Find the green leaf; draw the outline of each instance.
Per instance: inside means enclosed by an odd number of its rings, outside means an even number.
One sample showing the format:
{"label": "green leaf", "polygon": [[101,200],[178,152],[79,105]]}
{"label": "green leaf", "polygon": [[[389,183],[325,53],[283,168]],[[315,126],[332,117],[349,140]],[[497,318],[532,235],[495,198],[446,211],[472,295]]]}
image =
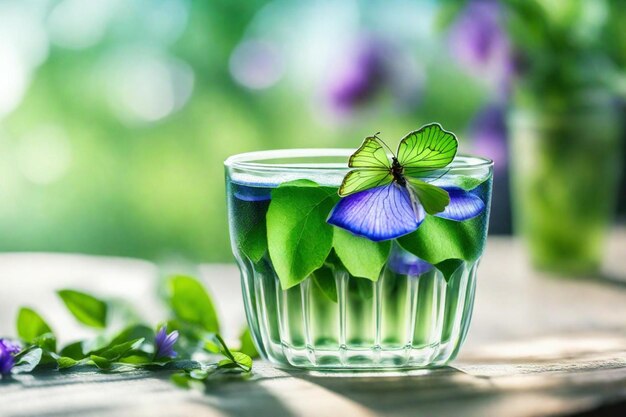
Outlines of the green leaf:
{"label": "green leaf", "polygon": [[40,315],[30,308],[22,307],[19,311],[17,321],[17,333],[20,338],[27,343],[32,343],[37,338],[47,333],[52,333],[51,329],[45,321]]}
{"label": "green leaf", "polygon": [[117,360],[122,357],[127,353],[134,350],[138,349],[144,341],[144,338],[141,338],[133,340],[127,342],[112,346],[100,353],[99,352],[97,356],[113,361]]}
{"label": "green leaf", "polygon": [[188,389],[190,388],[190,379],[189,375],[185,372],[179,372],[172,375],[171,375],[170,379],[172,383],[181,388]]}
{"label": "green leaf", "polygon": [[110,369],[112,365],[112,361],[106,358],[96,355],[91,355],[90,358],[91,360],[99,369],[106,370]]}
{"label": "green leaf", "polygon": [[45,351],[54,353],[56,350],[56,336],[52,333],[45,333],[35,338],[32,342],[35,345],[41,348]]}
{"label": "green leaf", "polygon": [[106,327],[107,317],[107,304],[104,302],[88,294],[73,290],[65,289],[57,292],[68,309],[80,323],[84,324],[91,327],[100,328]]}
{"label": "green leaf", "polygon": [[314,284],[327,298],[336,303],[338,302],[337,288],[336,285],[333,268],[325,265],[320,268],[312,273],[311,277]]}
{"label": "green leaf", "polygon": [[333,233],[333,227],[325,222],[338,197],[335,190],[319,186],[313,182],[305,179],[284,183],[272,191],[272,198],[267,215],[268,244],[270,257],[280,281],[283,290],[293,287],[305,279],[314,271],[323,265],[332,247]]}
{"label": "green leaf", "polygon": [[249,328],[245,326],[245,328],[240,336],[240,347],[238,350],[252,358],[256,358],[260,356],[254,344]]}
{"label": "green leaf", "polygon": [[448,259],[460,259],[471,262],[477,260],[483,251],[486,240],[487,222],[487,217],[483,214],[470,220],[458,222],[433,216],[428,216],[416,231],[398,239],[399,244],[407,251],[432,264],[438,264]]}
{"label": "green leaf", "polygon": [[254,263],[259,262],[263,257],[267,251],[267,239],[266,222],[261,220],[254,223],[249,230],[242,232],[239,241],[240,250]]}
{"label": "green leaf", "polygon": [[483,183],[488,180],[488,177],[461,176],[453,176],[446,179],[446,183],[453,185],[462,189],[466,191],[469,191],[474,189]]}
{"label": "green leaf", "polygon": [[382,269],[387,260],[390,249],[390,241],[376,242],[370,240],[366,238],[357,236],[341,228],[334,228],[333,245],[336,254],[351,275],[377,281],[380,275]]}
{"label": "green leaf", "polygon": [[448,259],[435,265],[436,268],[442,272],[444,279],[448,282],[454,273],[466,263],[461,259]]}
{"label": "green leaf", "polygon": [[241,352],[231,352],[227,345],[219,334],[213,334],[208,338],[207,342],[211,342],[216,345],[220,347],[220,351],[227,359],[218,362],[218,366],[227,368],[232,367],[238,367],[246,372],[250,372],[252,365],[252,359],[247,355]]}
{"label": "green leaf", "polygon": [[[128,364],[139,365],[146,365],[150,364],[151,365],[156,364],[152,360],[152,355],[142,352],[137,352],[130,355],[126,355],[118,360],[119,362]],[[164,362],[159,362],[158,365],[164,364]]]}
{"label": "green leaf", "polygon": [[27,373],[32,371],[38,366],[42,359],[43,351],[41,348],[35,348],[30,350],[26,353],[20,356],[12,370],[13,373]]}
{"label": "green leaf", "polygon": [[62,357],[64,356],[57,358],[58,369],[67,369],[77,365],[80,362],[70,357]]}
{"label": "green leaf", "polygon": [[155,333],[153,329],[145,325],[141,324],[136,324],[127,327],[121,331],[111,340],[110,345],[118,345],[130,341],[136,340],[141,338],[145,339],[145,342],[152,344],[155,338]]}
{"label": "green leaf", "polygon": [[227,369],[239,368],[245,372],[250,372],[252,368],[252,359],[247,355],[243,353],[239,352],[232,352],[233,359],[228,358],[218,361],[218,367],[222,368]]}
{"label": "green leaf", "polygon": [[408,182],[412,186],[411,191],[415,192],[419,201],[422,205],[427,213],[433,215],[444,211],[450,202],[450,198],[448,192],[443,189],[414,178],[407,178]]}
{"label": "green leaf", "polygon": [[60,356],[78,360],[82,359],[86,356],[83,351],[83,341],[78,341],[65,346],[60,352]]}
{"label": "green leaf", "polygon": [[209,332],[215,332],[219,331],[219,326],[218,317],[211,298],[201,283],[192,277],[184,276],[175,276],[168,279],[169,295],[169,303],[172,310],[177,319],[184,323],[200,326],[205,330]]}
{"label": "green leaf", "polygon": [[205,380],[208,378],[209,374],[206,370],[198,369],[194,369],[189,372],[189,376],[194,379],[199,380]]}

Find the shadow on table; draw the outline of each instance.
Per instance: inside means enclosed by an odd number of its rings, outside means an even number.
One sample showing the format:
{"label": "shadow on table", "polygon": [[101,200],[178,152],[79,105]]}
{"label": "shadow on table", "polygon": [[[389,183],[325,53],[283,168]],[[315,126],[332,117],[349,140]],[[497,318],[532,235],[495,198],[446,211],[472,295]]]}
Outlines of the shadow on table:
{"label": "shadow on table", "polygon": [[[487,403],[491,402],[494,393],[492,383],[489,378],[474,376],[452,366],[429,370],[417,370],[401,372],[383,372],[379,373],[369,372],[320,372],[312,371],[307,373],[292,371],[287,371],[292,377],[302,379],[336,393],[370,410],[375,414],[420,415],[447,415],[448,411],[457,414],[461,409],[458,404],[472,405],[472,410],[484,410]],[[475,413],[468,411],[464,416],[481,415],[482,411]]]}

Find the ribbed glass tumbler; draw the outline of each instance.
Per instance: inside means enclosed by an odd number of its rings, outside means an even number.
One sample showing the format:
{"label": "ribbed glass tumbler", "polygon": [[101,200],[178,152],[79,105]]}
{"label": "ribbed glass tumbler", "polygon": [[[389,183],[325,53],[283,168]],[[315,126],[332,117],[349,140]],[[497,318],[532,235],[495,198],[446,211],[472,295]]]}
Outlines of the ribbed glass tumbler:
{"label": "ribbed glass tumbler", "polygon": [[[249,153],[233,156],[226,161],[226,183],[232,248],[241,273],[243,295],[247,318],[253,339],[262,356],[277,365],[313,369],[333,369],[337,370],[441,367],[456,356],[466,336],[471,319],[476,283],[476,272],[486,239],[491,193],[492,162],[481,158],[457,156],[445,174],[432,183],[455,192],[463,192],[485,206],[478,216],[462,222],[428,217],[410,239],[416,239],[414,245],[406,238],[385,242],[385,254],[378,274],[367,278],[354,274],[354,268],[332,249],[321,266],[297,283],[288,283],[279,276],[278,258],[284,255],[271,250],[280,235],[272,230],[282,222],[275,220],[280,211],[271,207],[279,189],[288,184],[314,186],[326,190],[336,190],[347,171],[346,161],[352,150],[303,149]],[[346,233],[326,224],[319,224],[319,233]],[[299,199],[297,187],[287,194],[287,201]],[[311,256],[317,256],[319,246],[311,245]],[[296,241],[293,245],[300,245],[300,256],[307,242]],[[314,221],[307,217],[304,222]]]}

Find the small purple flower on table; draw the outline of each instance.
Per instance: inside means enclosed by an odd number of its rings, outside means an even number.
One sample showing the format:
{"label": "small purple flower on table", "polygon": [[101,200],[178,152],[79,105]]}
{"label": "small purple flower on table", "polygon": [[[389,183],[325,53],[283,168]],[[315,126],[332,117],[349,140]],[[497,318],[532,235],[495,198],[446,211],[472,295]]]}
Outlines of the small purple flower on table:
{"label": "small purple flower on table", "polygon": [[170,333],[167,333],[167,326],[162,326],[158,331],[155,338],[155,359],[175,358],[177,355],[173,348],[175,344],[178,339],[179,335],[178,331],[174,331]]}
{"label": "small purple flower on table", "polygon": [[9,375],[15,363],[15,356],[21,351],[20,346],[8,340],[4,339],[0,339],[0,375]]}

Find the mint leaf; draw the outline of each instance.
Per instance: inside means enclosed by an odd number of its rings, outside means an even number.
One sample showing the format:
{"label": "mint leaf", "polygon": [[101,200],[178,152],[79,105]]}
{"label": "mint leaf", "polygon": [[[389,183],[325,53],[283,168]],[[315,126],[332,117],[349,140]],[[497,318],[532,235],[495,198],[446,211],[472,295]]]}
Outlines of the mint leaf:
{"label": "mint leaf", "polygon": [[324,295],[332,301],[336,303],[338,302],[338,297],[336,283],[333,268],[325,265],[312,273],[311,276],[314,284],[321,290]]}
{"label": "mint leaf", "polygon": [[461,259],[448,259],[435,265],[438,270],[442,272],[444,279],[448,282],[454,273],[466,263]]}
{"label": "mint leaf", "polygon": [[215,332],[219,331],[219,324],[218,317],[211,298],[201,283],[195,279],[187,276],[175,276],[168,279],[169,297],[169,303],[172,310],[177,319],[184,323],[200,326],[205,330],[209,332]]}
{"label": "mint leaf", "polygon": [[24,354],[19,356],[15,365],[12,370],[13,373],[25,373],[33,371],[37,367],[41,361],[43,353],[43,350],[40,348],[35,348],[28,351]]}
{"label": "mint leaf", "polygon": [[375,242],[363,237],[356,236],[349,232],[340,228],[334,228],[333,246],[336,254],[351,275],[376,281],[378,280],[381,271],[387,260],[390,249],[390,241]]}
{"label": "mint leaf", "polygon": [[272,191],[272,198],[267,215],[267,228],[269,253],[283,290],[290,288],[298,284],[308,277],[311,273],[323,265],[332,247],[333,235],[333,227],[325,222],[338,197],[336,191],[332,189],[319,186],[314,182],[303,179],[284,183]]}
{"label": "mint leaf", "polygon": [[17,324],[17,333],[20,338],[27,343],[32,343],[37,338],[47,333],[53,333],[50,327],[40,315],[30,308],[23,307],[18,311]]}
{"label": "mint leaf", "polygon": [[250,331],[248,327],[246,327],[240,336],[240,348],[237,350],[244,353],[252,358],[256,358],[260,356],[254,344]]}
{"label": "mint leaf", "polygon": [[107,306],[105,302],[85,293],[73,290],[65,289],[57,292],[68,309],[79,322],[91,327],[100,328],[106,327],[107,311]]}
{"label": "mint leaf", "polygon": [[481,255],[485,245],[487,226],[487,219],[484,214],[472,219],[461,222],[454,221],[432,216],[428,216],[416,231],[407,235],[398,238],[399,244],[407,251],[432,264],[438,264],[448,259],[460,259],[471,262],[477,260]]}

